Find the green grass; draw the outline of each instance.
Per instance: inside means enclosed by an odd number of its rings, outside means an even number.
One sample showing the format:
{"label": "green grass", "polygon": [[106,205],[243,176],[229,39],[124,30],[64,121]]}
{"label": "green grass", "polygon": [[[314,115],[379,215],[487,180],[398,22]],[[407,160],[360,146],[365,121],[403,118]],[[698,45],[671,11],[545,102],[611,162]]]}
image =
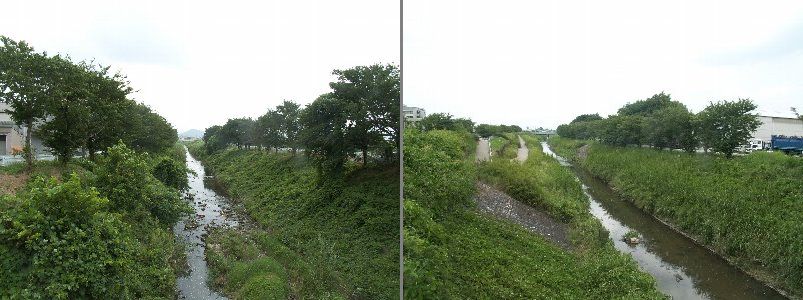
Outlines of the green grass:
{"label": "green grass", "polygon": [[[261,231],[269,233],[271,238],[302,259],[304,265],[283,263],[291,280],[299,285],[288,290],[291,296],[309,299],[338,297],[347,298],[392,298],[398,295],[398,198],[399,190],[398,169],[394,167],[358,169],[341,176],[319,177],[314,166],[301,155],[294,157],[284,153],[268,153],[263,151],[230,149],[208,156],[201,154],[204,164],[210,168],[232,198],[242,202],[248,215],[260,225]],[[194,155],[203,150],[202,143],[188,145]]]}
{"label": "green grass", "polygon": [[[644,210],[672,223],[733,261],[738,265],[797,295],[803,294],[803,202],[803,159],[776,153],[756,152],[746,156],[729,159],[714,155],[680,153],[647,149],[613,147],[592,143],[587,159],[579,163],[589,172],[606,181],[619,193]],[[559,139],[550,139],[553,148],[561,154],[573,158],[573,153],[583,142]]]}
{"label": "green grass", "polygon": [[[632,259],[615,251],[602,226],[592,218],[579,216],[581,209],[569,210],[554,209],[557,212],[573,212],[571,238],[576,248],[574,252],[566,252],[537,235],[532,234],[519,226],[476,213],[472,199],[478,169],[463,153],[465,140],[457,132],[441,131],[419,132],[411,130],[405,133],[405,298],[416,299],[444,298],[533,299],[609,299],[622,298],[641,299],[662,298],[650,276],[639,271]],[[571,189],[562,193],[566,197],[582,195],[579,184],[575,182]],[[564,200],[548,199],[543,201],[545,207]],[[496,159],[507,166],[512,167],[519,165],[503,159]],[[588,203],[586,198],[575,198],[576,202]],[[543,197],[555,197],[550,193]]]}

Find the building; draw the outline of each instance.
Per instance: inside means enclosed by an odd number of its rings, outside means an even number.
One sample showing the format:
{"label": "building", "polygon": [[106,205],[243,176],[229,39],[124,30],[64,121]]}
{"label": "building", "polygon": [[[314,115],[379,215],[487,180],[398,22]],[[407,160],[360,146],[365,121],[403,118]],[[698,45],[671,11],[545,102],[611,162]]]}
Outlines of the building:
{"label": "building", "polygon": [[422,119],[426,117],[426,114],[424,109],[416,107],[413,107],[403,106],[404,119],[407,121],[412,122],[420,121]]}
{"label": "building", "polygon": [[[27,131],[27,127],[17,126],[6,111],[11,109],[6,103],[0,103],[0,156],[8,156],[22,153],[25,143],[25,136]],[[34,135],[32,138],[32,147],[37,155],[48,153],[47,149],[43,145],[41,140]]]}
{"label": "building", "polygon": [[791,114],[773,113],[761,111],[757,113],[757,117],[761,123],[761,124],[753,134],[752,136],[754,140],[770,141],[772,135],[799,136],[803,136],[803,120],[798,119],[795,115]]}

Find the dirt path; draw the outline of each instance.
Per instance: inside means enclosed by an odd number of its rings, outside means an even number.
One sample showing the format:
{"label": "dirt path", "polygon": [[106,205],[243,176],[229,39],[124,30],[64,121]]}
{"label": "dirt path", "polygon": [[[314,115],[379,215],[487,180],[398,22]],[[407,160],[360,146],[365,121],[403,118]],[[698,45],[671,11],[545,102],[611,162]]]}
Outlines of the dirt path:
{"label": "dirt path", "polygon": [[476,161],[479,162],[486,161],[490,160],[490,149],[489,140],[487,139],[480,138],[478,142],[478,143],[476,151]]}
{"label": "dirt path", "polygon": [[478,205],[478,209],[484,213],[491,215],[498,218],[507,220],[522,226],[529,231],[540,235],[560,247],[567,250],[570,249],[570,244],[567,234],[567,225],[555,220],[545,213],[533,207],[518,201],[489,185],[481,182],[477,182],[477,192],[474,198]]}
{"label": "dirt path", "polygon": [[526,145],[525,141],[520,137],[522,136],[517,136],[519,141],[519,146],[517,154],[516,160],[521,163],[525,162],[528,158],[529,150]]}

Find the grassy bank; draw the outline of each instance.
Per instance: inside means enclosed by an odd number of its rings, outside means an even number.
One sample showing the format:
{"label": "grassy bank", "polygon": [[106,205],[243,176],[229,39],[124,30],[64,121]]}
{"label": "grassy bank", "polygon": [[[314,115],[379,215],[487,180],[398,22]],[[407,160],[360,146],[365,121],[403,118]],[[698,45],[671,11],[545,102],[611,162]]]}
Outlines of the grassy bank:
{"label": "grassy bank", "polygon": [[[467,156],[472,146],[462,134],[449,131],[432,131],[424,133],[409,130],[405,135],[405,293],[407,298],[415,299],[424,298],[560,298],[564,299],[661,298],[650,276],[640,272],[633,261],[613,250],[601,225],[583,217],[580,211],[588,205],[577,183],[567,184],[563,174],[546,173],[536,182],[528,182],[525,189],[532,189],[528,193],[539,195],[540,207],[549,208],[554,204],[575,201],[576,205],[557,205],[549,211],[572,219],[572,239],[577,251],[567,252],[516,225],[477,213],[472,200],[478,175],[477,168]],[[484,172],[489,168],[499,168],[501,174],[514,169],[517,176],[498,177],[498,183],[520,177],[532,177],[523,170],[515,170],[517,164],[505,159],[496,159],[488,165],[480,167]],[[557,162],[538,157],[534,166],[557,166]],[[542,192],[544,184],[556,184],[549,187],[550,193]],[[540,151],[533,149],[531,157],[539,155]],[[565,191],[561,191],[561,184],[565,184]],[[548,179],[556,175],[559,179]]]}
{"label": "grassy bank", "polygon": [[746,156],[729,159],[714,155],[678,153],[648,149],[613,147],[591,143],[585,160],[576,160],[575,151],[586,142],[556,138],[549,141],[556,153],[569,158],[573,158],[592,174],[608,182],[619,193],[644,210],[668,221],[752,273],[799,296],[803,293],[803,200],[803,160],[778,153],[757,152]]}
{"label": "grassy bank", "polygon": [[234,232],[214,233],[212,240],[248,241],[258,254],[242,256],[227,254],[225,243],[220,243],[219,264],[211,264],[220,285],[228,292],[241,289],[236,280],[237,269],[256,268],[262,264],[275,265],[273,261],[279,263],[284,271],[274,271],[272,276],[285,280],[288,295],[306,299],[329,298],[392,298],[398,295],[398,201],[399,185],[397,168],[354,169],[341,177],[320,177],[313,166],[300,154],[294,157],[287,153],[271,153],[255,150],[227,150],[211,155],[205,155],[201,142],[188,145],[190,152],[205,163],[224,186],[232,198],[242,202],[248,215],[258,223],[259,228],[252,232],[240,233]]}

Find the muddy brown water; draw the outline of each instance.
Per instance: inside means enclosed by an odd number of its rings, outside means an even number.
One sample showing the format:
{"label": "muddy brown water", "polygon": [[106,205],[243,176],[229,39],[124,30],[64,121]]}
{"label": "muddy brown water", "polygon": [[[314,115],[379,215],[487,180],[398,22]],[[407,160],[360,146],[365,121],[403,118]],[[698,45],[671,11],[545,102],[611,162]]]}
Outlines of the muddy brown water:
{"label": "muddy brown water", "polygon": [[[619,197],[607,184],[580,168],[572,166],[569,162],[553,152],[547,143],[542,143],[543,152],[554,157],[562,164],[570,168],[582,184],[583,189],[590,201],[590,211],[608,231],[616,249],[633,257],[642,270],[652,275],[656,280],[659,290],[675,299],[787,299],[783,295],[731,265],[727,261],[646,213],[631,203]],[[644,238],[640,244],[630,245],[622,241],[623,236],[631,229],[636,231]]]}
{"label": "muddy brown water", "polygon": [[196,173],[188,175],[190,189],[187,193],[192,196],[192,205],[195,211],[193,215],[177,223],[174,227],[174,233],[187,244],[187,260],[189,268],[189,273],[178,278],[177,283],[179,294],[179,299],[226,299],[225,297],[210,289],[208,285],[209,272],[205,257],[205,238],[210,227],[237,227],[239,222],[232,213],[227,199],[221,193],[216,191],[219,187],[212,177],[208,176],[202,164],[188,153],[185,146],[187,167]]}

